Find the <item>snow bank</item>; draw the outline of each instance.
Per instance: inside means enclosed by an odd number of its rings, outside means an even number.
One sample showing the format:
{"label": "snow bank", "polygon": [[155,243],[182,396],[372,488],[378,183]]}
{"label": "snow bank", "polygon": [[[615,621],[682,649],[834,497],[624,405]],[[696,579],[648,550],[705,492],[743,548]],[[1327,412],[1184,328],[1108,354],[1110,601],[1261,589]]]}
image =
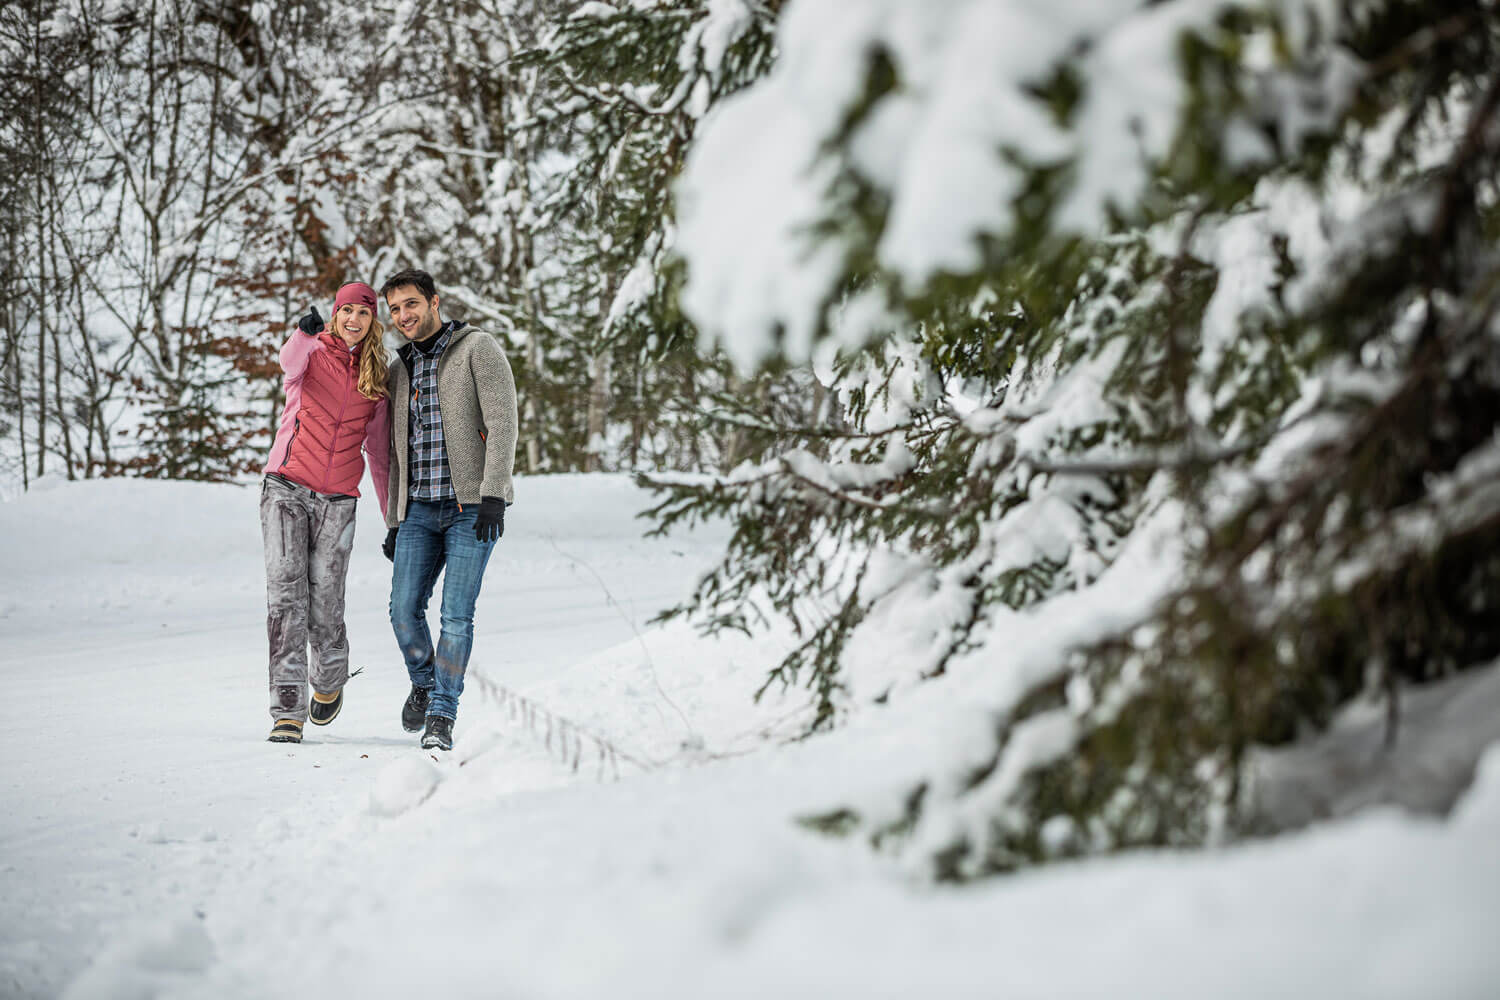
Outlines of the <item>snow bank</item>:
{"label": "snow bank", "polygon": [[[275,913],[242,904],[209,919],[214,933],[237,943],[234,961],[217,964],[181,996],[255,997],[258,970],[309,941],[320,942],[313,963],[317,980],[341,983],[352,996],[395,997],[414,991],[534,997],[978,997],[1347,998],[1488,998],[1500,972],[1489,929],[1500,914],[1500,853],[1493,848],[1500,811],[1500,747],[1487,756],[1474,788],[1447,824],[1384,810],[1270,841],[1201,853],[1145,852],[1049,869],[957,890],[909,884],[857,849],[801,832],[785,820],[798,801],[826,795],[841,777],[831,740],[603,785],[585,784],[503,796],[491,782],[458,774],[410,814],[349,832],[331,888],[336,903]],[[384,873],[420,863],[420,893]]]}

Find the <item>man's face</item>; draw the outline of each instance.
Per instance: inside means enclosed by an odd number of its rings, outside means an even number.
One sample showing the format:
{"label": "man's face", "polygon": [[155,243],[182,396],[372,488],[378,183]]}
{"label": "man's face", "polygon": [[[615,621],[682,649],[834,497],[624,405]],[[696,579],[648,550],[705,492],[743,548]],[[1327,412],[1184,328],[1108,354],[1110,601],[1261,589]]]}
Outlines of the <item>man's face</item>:
{"label": "man's face", "polygon": [[441,325],[438,309],[439,298],[436,294],[429,300],[425,299],[416,285],[403,285],[391,290],[386,296],[393,323],[400,334],[408,341],[425,341],[438,332]]}

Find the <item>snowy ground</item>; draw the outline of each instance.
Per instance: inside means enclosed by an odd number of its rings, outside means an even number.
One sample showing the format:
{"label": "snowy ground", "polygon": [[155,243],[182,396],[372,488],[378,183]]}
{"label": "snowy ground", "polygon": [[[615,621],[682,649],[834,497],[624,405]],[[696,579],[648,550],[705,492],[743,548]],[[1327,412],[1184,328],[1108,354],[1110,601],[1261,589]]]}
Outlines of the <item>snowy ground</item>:
{"label": "snowy ground", "polygon": [[409,996],[423,989],[454,997],[969,996],[1494,998],[1500,990],[1500,749],[1491,748],[1472,790],[1445,821],[1380,810],[1222,852],[1141,854],[1059,868],[957,890],[915,884],[856,846],[807,834],[790,818],[838,799],[856,776],[875,725],[789,746],[774,737],[795,729],[798,701],[750,701],[781,640],[701,642],[683,627],[648,628],[650,615],[684,593],[721,541],[714,531],[665,541],[640,539],[641,494],[619,477],[524,479],[479,605],[475,653],[451,756],[422,753],[396,720],[407,685],[384,617],[388,574],[375,504],[363,503],[348,618],[357,676],[340,719],[295,748],[267,743],[262,580],[255,488],[123,481],[55,485],[0,506],[7,569],[0,587],[0,681],[18,715],[0,734],[0,996],[257,998],[296,992],[355,997]]}

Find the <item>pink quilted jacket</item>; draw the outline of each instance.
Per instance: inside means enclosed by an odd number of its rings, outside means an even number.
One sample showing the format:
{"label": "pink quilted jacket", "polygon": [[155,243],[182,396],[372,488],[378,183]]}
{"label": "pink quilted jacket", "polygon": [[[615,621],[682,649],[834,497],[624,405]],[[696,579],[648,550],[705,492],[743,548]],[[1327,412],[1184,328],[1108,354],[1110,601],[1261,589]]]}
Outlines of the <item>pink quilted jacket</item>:
{"label": "pink quilted jacket", "polygon": [[295,330],[280,350],[280,362],[283,369],[286,403],[265,469],[321,493],[358,496],[367,454],[377,500],[383,514],[386,510],[391,426],[389,399],[369,400],[357,391],[358,366],[362,344],[351,351],[340,338],[326,330],[314,338]]}

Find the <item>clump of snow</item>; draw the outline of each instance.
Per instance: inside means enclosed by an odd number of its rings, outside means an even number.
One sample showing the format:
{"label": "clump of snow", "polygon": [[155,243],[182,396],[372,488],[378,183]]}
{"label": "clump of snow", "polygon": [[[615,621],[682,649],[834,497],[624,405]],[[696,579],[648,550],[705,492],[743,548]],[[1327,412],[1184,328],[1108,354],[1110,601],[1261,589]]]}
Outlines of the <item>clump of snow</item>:
{"label": "clump of snow", "polygon": [[[1007,233],[1026,164],[1052,164],[1076,156],[1081,180],[1067,205],[1065,224],[1092,229],[1109,201],[1133,200],[1145,178],[1143,157],[1162,152],[1174,124],[1180,83],[1171,51],[1182,29],[1211,21],[1218,4],[1167,3],[1142,18],[1134,1],[1036,5],[950,0],[938,4],[893,0],[850,5],[832,0],[805,0],[788,8],[778,28],[778,63],[767,77],[729,99],[710,115],[688,159],[681,190],[679,247],[691,265],[683,305],[706,332],[722,341],[738,364],[751,365],[776,349],[797,361],[810,357],[812,330],[837,278],[843,254],[836,241],[815,235],[828,218],[831,184],[850,165],[884,187],[891,199],[889,221],[878,247],[879,261],[917,288],[937,271],[970,269],[977,261],[977,237]],[[1085,47],[1095,68],[1076,134],[1066,134],[1029,89],[1055,65]],[[864,99],[867,75],[877,53],[890,61],[900,85],[879,99],[852,142],[853,163],[830,147],[849,113]]]}
{"label": "clump of snow", "polygon": [[708,0],[708,14],[695,28],[702,54],[703,68],[710,78],[719,78],[725,53],[753,22],[753,15],[746,0]]}
{"label": "clump of snow", "polygon": [[[835,0],[805,0],[789,6],[777,25],[778,62],[769,74],[710,112],[688,158],[679,193],[679,249],[690,265],[682,305],[706,336],[723,344],[735,362],[747,368],[775,353],[798,362],[812,357],[812,338],[843,277],[849,180],[860,179],[889,202],[875,248],[876,261],[907,292],[921,292],[937,274],[972,274],[980,263],[981,239],[1009,237],[1030,170],[1068,164],[1070,180],[1051,223],[1056,232],[1102,234],[1113,209],[1132,212],[1176,138],[1188,95],[1178,57],[1184,34],[1211,34],[1230,0],[1039,2],[994,3],[989,0],[875,0],[853,5]],[[1262,118],[1277,129],[1285,153],[1336,124],[1355,92],[1362,68],[1349,53],[1329,46],[1310,80],[1275,66],[1254,70],[1254,82],[1266,93]],[[1324,0],[1285,0],[1276,4],[1295,50],[1325,41],[1339,13]],[[1068,65],[1081,85],[1079,104],[1063,122],[1037,89]],[[1254,126],[1236,118],[1223,139],[1242,160]],[[879,65],[889,66],[892,86],[872,94]]]}
{"label": "clump of snow", "polygon": [[405,756],[389,764],[380,772],[370,791],[369,808],[371,813],[381,816],[396,816],[424,802],[436,789],[442,780],[442,772],[425,756]]}

